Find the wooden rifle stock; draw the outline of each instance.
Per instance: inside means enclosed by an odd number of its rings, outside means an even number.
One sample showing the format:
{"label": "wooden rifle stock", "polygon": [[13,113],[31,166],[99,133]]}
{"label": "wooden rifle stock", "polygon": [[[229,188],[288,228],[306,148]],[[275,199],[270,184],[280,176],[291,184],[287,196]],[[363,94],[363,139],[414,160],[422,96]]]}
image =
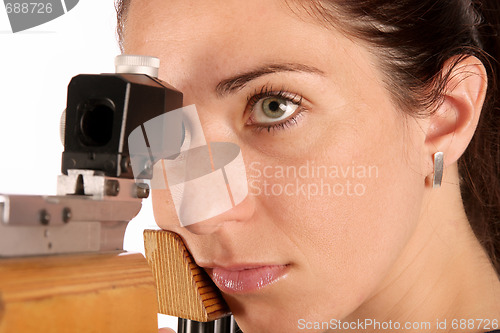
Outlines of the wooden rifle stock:
{"label": "wooden rifle stock", "polygon": [[186,248],[180,236],[172,232],[160,230],[145,230],[144,235],[146,256],[154,274],[158,290],[159,312],[165,314],[201,322],[209,322],[232,314],[222,297],[220,292],[203,269],[197,266],[193,258]]}
{"label": "wooden rifle stock", "polygon": [[47,256],[0,259],[0,333],[47,332],[82,332],[131,333],[157,332],[157,312],[200,322],[208,322],[228,316],[230,312],[219,291],[205,272],[197,266],[178,235],[172,232],[157,230],[145,230],[144,235],[147,260],[140,254],[122,252]]}
{"label": "wooden rifle stock", "polygon": [[64,255],[0,259],[0,333],[49,332],[104,332],[108,333],[139,332],[157,332],[157,300],[155,284],[151,271],[144,257],[140,254],[118,253]]}

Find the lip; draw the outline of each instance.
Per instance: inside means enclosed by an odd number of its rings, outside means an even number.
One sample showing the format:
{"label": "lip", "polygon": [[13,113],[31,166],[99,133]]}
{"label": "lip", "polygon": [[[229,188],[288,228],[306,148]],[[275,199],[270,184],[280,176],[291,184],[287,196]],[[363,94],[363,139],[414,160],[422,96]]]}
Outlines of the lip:
{"label": "lip", "polygon": [[234,294],[238,293],[239,294],[255,292],[272,284],[285,277],[288,272],[288,265],[239,265],[241,266],[223,267],[217,267],[205,268],[205,269],[212,279],[213,281],[222,292]]}

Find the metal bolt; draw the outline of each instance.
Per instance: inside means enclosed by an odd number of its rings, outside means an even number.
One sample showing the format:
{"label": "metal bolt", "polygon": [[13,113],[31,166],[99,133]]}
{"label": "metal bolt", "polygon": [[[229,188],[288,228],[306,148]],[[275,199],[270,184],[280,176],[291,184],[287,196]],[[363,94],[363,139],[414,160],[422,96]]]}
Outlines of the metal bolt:
{"label": "metal bolt", "polygon": [[111,179],[107,179],[105,183],[105,194],[108,196],[117,196],[119,193],[120,189],[120,185],[118,180]]}
{"label": "metal bolt", "polygon": [[71,219],[72,217],[72,213],[70,208],[66,207],[65,207],[62,212],[62,219],[64,223],[68,223]]}
{"label": "metal bolt", "polygon": [[39,219],[41,224],[44,225],[48,225],[50,222],[51,217],[47,210],[43,209],[42,209],[39,214]]}
{"label": "metal bolt", "polygon": [[148,185],[144,183],[142,183],[136,185],[136,194],[137,198],[144,199],[149,197],[150,190]]}
{"label": "metal bolt", "polygon": [[122,172],[126,173],[131,166],[130,162],[130,158],[128,157],[121,159],[121,166]]}

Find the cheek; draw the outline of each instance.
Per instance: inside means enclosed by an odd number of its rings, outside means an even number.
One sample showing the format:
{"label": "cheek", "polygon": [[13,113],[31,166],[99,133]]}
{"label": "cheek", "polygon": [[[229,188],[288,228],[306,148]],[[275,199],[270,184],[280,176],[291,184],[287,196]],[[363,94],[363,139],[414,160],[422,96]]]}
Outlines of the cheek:
{"label": "cheek", "polygon": [[[319,140],[309,146],[301,156],[294,158],[295,163],[282,166],[275,160],[269,159],[261,162],[259,171],[252,172],[261,176],[254,179],[254,191],[260,191],[259,202],[261,214],[266,214],[265,220],[279,224],[283,243],[295,243],[293,255],[298,267],[302,267],[296,283],[304,293],[304,302],[311,301],[310,307],[315,309],[315,304],[322,304],[323,309],[317,311],[336,311],[339,316],[347,315],[364,301],[381,281],[407,242],[418,220],[420,203],[423,192],[424,177],[418,173],[419,160],[406,144],[407,130],[401,117],[389,106],[382,105],[379,111],[372,109],[359,109],[346,121],[338,122],[318,134]],[[284,192],[287,186],[292,190],[288,193]]]}

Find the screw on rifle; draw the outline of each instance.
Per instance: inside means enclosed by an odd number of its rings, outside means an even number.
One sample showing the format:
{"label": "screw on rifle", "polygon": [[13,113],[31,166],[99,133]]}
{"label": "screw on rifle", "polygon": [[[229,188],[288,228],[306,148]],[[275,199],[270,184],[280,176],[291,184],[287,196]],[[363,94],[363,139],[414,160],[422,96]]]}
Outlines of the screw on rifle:
{"label": "screw on rifle", "polygon": [[71,219],[72,217],[72,213],[70,208],[66,207],[65,207],[62,212],[62,219],[64,223],[68,223]]}
{"label": "screw on rifle", "polygon": [[107,179],[105,183],[105,194],[108,196],[117,196],[119,193],[120,189],[120,185],[118,181],[119,180]]}
{"label": "screw on rifle", "polygon": [[121,159],[121,163],[120,165],[123,173],[124,171],[124,173],[128,172],[128,171],[131,166],[130,162],[130,158],[128,157]]}
{"label": "screw on rifle", "polygon": [[136,194],[137,198],[144,199],[149,197],[150,190],[148,185],[143,183],[136,185]]}
{"label": "screw on rifle", "polygon": [[51,217],[47,210],[43,209],[42,209],[39,214],[39,219],[41,224],[44,225],[48,225],[50,222]]}

